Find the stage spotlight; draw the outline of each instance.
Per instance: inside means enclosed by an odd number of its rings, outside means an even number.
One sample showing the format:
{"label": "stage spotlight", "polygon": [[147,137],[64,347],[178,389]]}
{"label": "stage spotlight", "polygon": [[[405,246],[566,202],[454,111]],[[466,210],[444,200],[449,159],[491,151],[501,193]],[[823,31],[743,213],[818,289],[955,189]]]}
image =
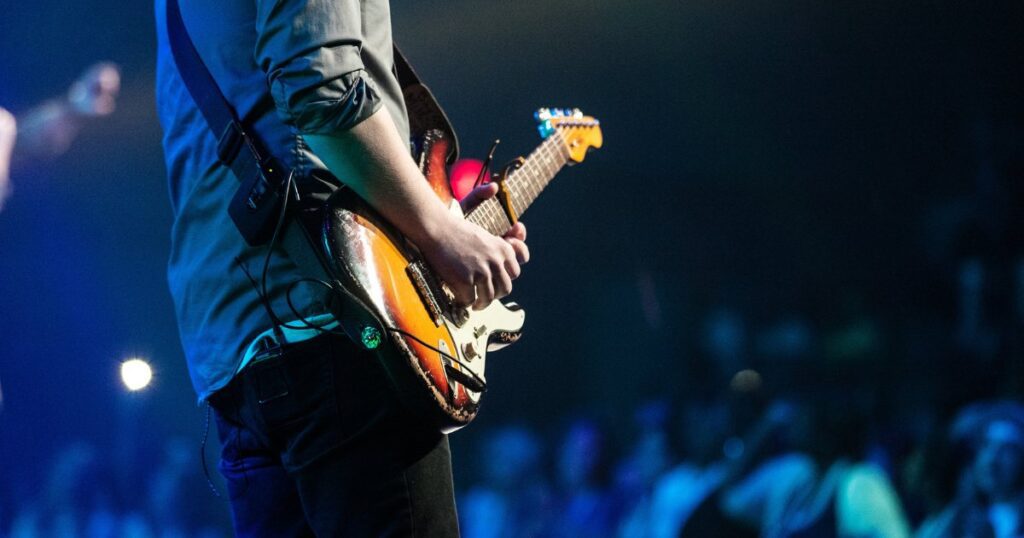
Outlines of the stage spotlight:
{"label": "stage spotlight", "polygon": [[132,358],[123,362],[120,370],[121,378],[126,388],[131,391],[138,391],[143,389],[149,385],[152,379],[153,375],[152,369],[146,361],[136,358]]}

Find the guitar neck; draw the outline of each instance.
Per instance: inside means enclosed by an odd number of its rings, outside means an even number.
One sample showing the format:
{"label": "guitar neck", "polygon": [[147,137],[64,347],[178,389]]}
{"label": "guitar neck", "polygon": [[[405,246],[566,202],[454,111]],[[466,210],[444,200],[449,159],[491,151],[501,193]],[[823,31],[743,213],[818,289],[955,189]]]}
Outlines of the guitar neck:
{"label": "guitar neck", "polygon": [[[521,167],[511,172],[506,179],[505,183],[510,193],[511,204],[515,214],[521,216],[553,178],[569,161],[569,155],[560,132],[554,132],[525,159]],[[467,219],[496,235],[503,235],[511,226],[504,210],[497,198],[492,198],[483,202],[467,215]]]}

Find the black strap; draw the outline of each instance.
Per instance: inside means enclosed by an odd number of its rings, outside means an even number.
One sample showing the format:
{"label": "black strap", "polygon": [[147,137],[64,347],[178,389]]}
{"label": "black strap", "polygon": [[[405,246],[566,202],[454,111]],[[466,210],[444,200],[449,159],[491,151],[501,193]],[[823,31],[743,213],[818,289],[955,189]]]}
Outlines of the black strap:
{"label": "black strap", "polygon": [[200,57],[185,27],[177,0],[166,0],[166,13],[168,37],[172,54],[182,80],[212,132],[217,138],[217,153],[219,161],[231,169],[240,185],[228,206],[228,212],[238,230],[247,243],[253,246],[265,244],[273,235],[285,196],[284,187],[289,174],[260,144],[258,139],[248,133],[233,108],[226,99]]}
{"label": "black strap", "polygon": [[422,84],[421,80],[404,55],[398,48],[397,45],[393,45],[394,58],[395,74],[400,86],[404,90],[412,85]]}
{"label": "black strap", "polygon": [[[221,162],[232,168],[236,176],[241,179],[255,172],[263,158],[256,141],[244,129],[234,109],[227,101],[200,57],[184,25],[177,0],[166,0],[168,35],[172,54],[183,82],[218,141],[217,154]],[[247,148],[247,152],[240,151],[243,147]]]}
{"label": "black strap", "polygon": [[431,130],[438,129],[444,131],[451,142],[451,148],[447,160],[450,165],[457,159],[459,151],[459,145],[457,136],[451,122],[430,90],[421,80],[405,56],[400,50],[397,45],[393,45],[393,53],[396,77],[403,92],[403,98],[407,109],[410,126],[410,130],[414,137],[421,137]]}

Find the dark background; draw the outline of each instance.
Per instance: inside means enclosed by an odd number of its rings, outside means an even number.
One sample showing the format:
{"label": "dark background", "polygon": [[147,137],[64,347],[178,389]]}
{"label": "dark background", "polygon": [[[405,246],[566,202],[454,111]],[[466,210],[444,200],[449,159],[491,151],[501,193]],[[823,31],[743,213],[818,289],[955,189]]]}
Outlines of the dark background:
{"label": "dark background", "polygon": [[[1022,75],[1024,8],[1020,2],[677,2],[642,0],[632,2],[419,0],[393,2],[394,34],[460,130],[464,156],[479,157],[500,137],[499,162],[527,152],[538,143],[531,112],[539,106],[578,107],[601,120],[606,146],[560,176],[527,215],[533,259],[513,295],[528,311],[526,334],[519,344],[491,357],[488,374],[492,387],[476,425],[452,437],[458,477],[472,475],[474,433],[513,420],[551,431],[566,414],[586,411],[626,425],[637,401],[729,391],[708,355],[708,328],[717,311],[740,319],[741,335],[724,336],[740,349],[740,366],[759,369],[765,393],[834,390],[874,394],[894,407],[909,392],[944,413],[968,399],[1016,394],[1019,390],[1021,281],[1021,189],[1024,110]],[[114,116],[88,124],[71,150],[53,161],[19,160],[12,174],[15,191],[0,219],[0,377],[4,391],[0,428],[5,496],[32,495],[59,447],[84,439],[106,454],[121,454],[113,473],[127,474],[168,436],[182,437],[198,448],[204,424],[188,379],[164,276],[171,219],[153,92],[155,38],[150,4],[106,0],[89,2],[5,2],[0,20],[0,105],[16,113],[59,93],[90,63],[107,58],[122,66],[123,90]],[[956,339],[963,301],[958,275],[964,259],[984,260],[983,311],[994,340],[979,344]],[[117,377],[118,363],[131,355],[148,358],[157,370],[153,386],[142,394],[125,394]],[[207,499],[206,485],[196,481],[195,499]]]}

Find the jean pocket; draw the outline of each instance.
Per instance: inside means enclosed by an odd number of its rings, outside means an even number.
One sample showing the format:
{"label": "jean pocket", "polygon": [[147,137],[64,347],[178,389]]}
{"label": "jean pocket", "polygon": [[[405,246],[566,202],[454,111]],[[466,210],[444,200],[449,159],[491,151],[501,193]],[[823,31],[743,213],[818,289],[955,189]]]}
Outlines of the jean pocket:
{"label": "jean pocket", "polygon": [[342,436],[338,427],[339,421],[331,351],[328,347],[312,341],[308,346],[305,342],[286,349],[282,355],[258,364],[252,375],[260,417],[271,443],[281,452],[286,465],[315,457],[339,444]]}
{"label": "jean pocket", "polygon": [[277,356],[252,365],[253,371],[249,373],[256,403],[260,410],[260,414],[268,430],[272,431],[283,424],[299,419],[323,404],[322,399],[330,394],[329,372],[327,368],[327,359],[321,349],[301,343],[287,348]]}

